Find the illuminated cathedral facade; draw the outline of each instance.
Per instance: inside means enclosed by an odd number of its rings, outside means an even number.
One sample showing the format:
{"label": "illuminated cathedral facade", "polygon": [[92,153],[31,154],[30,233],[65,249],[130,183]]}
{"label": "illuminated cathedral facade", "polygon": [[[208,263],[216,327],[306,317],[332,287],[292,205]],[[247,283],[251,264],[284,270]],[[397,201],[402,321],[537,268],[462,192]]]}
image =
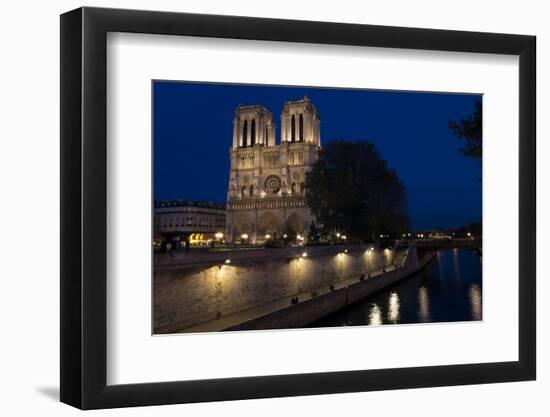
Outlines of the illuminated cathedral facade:
{"label": "illuminated cathedral facade", "polygon": [[321,144],[320,135],[320,121],[317,109],[306,95],[303,99],[285,102],[281,117],[281,131],[279,144],[272,112],[260,105],[240,106],[236,108],[233,121],[233,142],[230,151],[230,172],[227,197],[226,228],[226,240],[233,243],[261,243],[271,239],[277,239],[289,234],[303,237],[314,218],[306,204],[305,197],[305,176],[318,159]]}

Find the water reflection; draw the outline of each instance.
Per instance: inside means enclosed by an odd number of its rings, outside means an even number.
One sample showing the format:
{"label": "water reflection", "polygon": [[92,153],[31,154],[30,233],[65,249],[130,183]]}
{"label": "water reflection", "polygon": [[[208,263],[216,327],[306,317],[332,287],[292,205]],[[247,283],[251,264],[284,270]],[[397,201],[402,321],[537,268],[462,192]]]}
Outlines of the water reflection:
{"label": "water reflection", "polygon": [[397,293],[393,292],[390,296],[388,304],[388,318],[390,322],[394,323],[398,323],[399,321],[399,307],[400,309],[399,297]]}
{"label": "water reflection", "polygon": [[454,279],[459,281],[461,278],[460,263],[459,254],[459,250],[455,248],[454,250],[453,248],[453,259]]}
{"label": "water reflection", "polygon": [[471,306],[472,318],[474,320],[482,320],[482,312],[481,289],[477,284],[473,284],[470,288],[469,293],[469,297]]}
{"label": "water reflection", "polygon": [[437,258],[422,271],[353,305],[313,323],[309,327],[320,327],[350,325],[371,325],[409,323],[444,322],[482,320],[482,266],[478,252],[467,250],[448,250],[439,252]]}
{"label": "water reflection", "polygon": [[381,310],[377,304],[373,304],[370,309],[369,314],[369,319],[368,324],[371,325],[379,325],[383,324],[382,315],[382,314]]}
{"label": "water reflection", "polygon": [[419,290],[418,296],[419,310],[419,322],[430,322],[431,320],[430,312],[429,297],[428,291],[426,287],[422,286]]}

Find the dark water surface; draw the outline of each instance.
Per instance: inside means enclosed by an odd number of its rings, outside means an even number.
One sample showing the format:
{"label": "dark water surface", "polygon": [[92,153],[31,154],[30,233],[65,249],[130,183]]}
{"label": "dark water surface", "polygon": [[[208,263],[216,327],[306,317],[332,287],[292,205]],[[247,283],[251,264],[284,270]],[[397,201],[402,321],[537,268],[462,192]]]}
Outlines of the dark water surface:
{"label": "dark water surface", "polygon": [[357,303],[313,323],[309,327],[320,327],[364,325],[396,324],[482,320],[482,267],[481,258],[476,251],[453,249],[438,252],[436,258],[422,271]]}

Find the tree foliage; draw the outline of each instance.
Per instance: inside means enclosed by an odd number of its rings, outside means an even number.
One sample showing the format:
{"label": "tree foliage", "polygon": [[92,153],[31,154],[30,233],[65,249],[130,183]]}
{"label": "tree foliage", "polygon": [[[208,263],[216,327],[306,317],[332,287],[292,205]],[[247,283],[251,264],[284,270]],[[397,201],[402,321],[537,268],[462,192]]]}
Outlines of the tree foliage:
{"label": "tree foliage", "polygon": [[449,121],[449,127],[457,137],[463,140],[463,146],[459,149],[464,155],[475,159],[481,162],[482,156],[482,104],[480,100],[475,101],[475,107],[474,112],[465,118],[461,118],[459,122],[453,121]]}
{"label": "tree foliage", "polygon": [[307,237],[308,235],[308,243],[311,244],[315,244],[319,243],[320,237],[319,231],[315,223],[315,222],[312,221],[309,226],[308,232]]}
{"label": "tree foliage", "polygon": [[319,160],[306,176],[306,202],[322,226],[324,234],[339,232],[346,235],[351,241],[374,241],[382,234],[399,235],[408,229],[409,223],[406,207],[406,191],[395,171],[387,166],[387,162],[380,157],[374,145],[366,141],[351,142],[341,140],[328,143],[321,152]]}

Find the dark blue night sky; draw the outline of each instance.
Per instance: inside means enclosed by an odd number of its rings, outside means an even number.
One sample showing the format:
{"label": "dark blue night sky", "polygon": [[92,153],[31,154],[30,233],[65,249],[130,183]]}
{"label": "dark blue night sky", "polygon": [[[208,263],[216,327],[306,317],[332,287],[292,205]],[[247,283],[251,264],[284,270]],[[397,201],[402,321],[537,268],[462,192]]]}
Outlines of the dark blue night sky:
{"label": "dark blue night sky", "polygon": [[364,139],[374,143],[381,155],[397,172],[407,190],[409,215],[414,229],[432,229],[438,226],[451,227],[481,220],[481,168],[479,163],[458,153],[460,142],[448,128],[448,120],[458,120],[472,112],[479,95],[400,92],[222,84],[209,84],[157,81],[153,83],[154,105],[154,200],[179,198],[225,202],[229,168],[229,150],[232,144],[232,120],[235,108],[240,104],[262,104],[272,112],[277,125],[277,143],[280,143],[280,116],[284,101],[302,98],[306,93],[316,106],[320,115],[322,144],[335,139],[357,140]]}

